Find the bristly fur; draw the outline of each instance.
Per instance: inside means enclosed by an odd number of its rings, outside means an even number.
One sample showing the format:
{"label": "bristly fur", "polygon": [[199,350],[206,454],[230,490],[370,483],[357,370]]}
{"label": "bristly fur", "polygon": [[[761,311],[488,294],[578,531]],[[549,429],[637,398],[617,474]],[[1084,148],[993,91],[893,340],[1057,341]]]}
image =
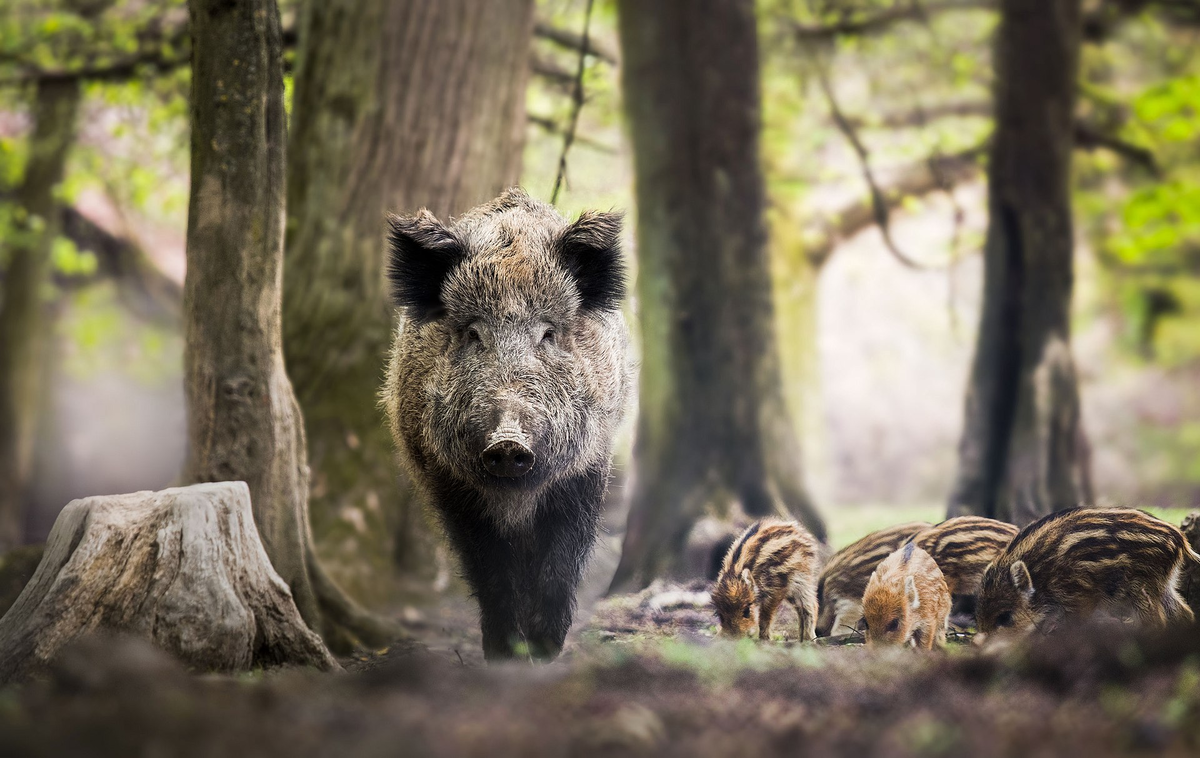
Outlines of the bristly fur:
{"label": "bristly fur", "polygon": [[936,563],[928,553],[910,541],[883,560],[872,574],[862,597],[862,605],[867,645],[911,645],[925,649],[944,645],[951,602],[950,592]]}
{"label": "bristly fur", "polygon": [[724,635],[743,636],[757,623],[760,639],[768,639],[775,613],[784,600],[791,602],[798,614],[800,639],[807,642],[815,637],[815,621],[817,610],[816,589],[820,547],[815,538],[796,522],[770,518],[755,522],[730,546],[711,597]]}
{"label": "bristly fur", "polygon": [[1122,615],[1130,612],[1144,623],[1154,627],[1191,623],[1195,616],[1179,594],[1177,586],[1181,565],[1190,552],[1181,530],[1143,511],[1124,509],[1074,509],[1049,515],[1024,528],[984,571],[978,598],[977,615],[979,631],[1050,629],[1065,617],[1085,617],[1102,608]]}
{"label": "bristly fur", "polygon": [[912,537],[911,541],[930,554],[940,568],[953,595],[972,596],[976,594],[984,571],[988,564],[1008,546],[1019,530],[1014,525],[998,520],[974,516],[964,516],[949,519]]}
{"label": "bristly fur", "polygon": [[612,310],[618,308],[626,293],[626,275],[620,247],[621,213],[584,212],[580,218],[564,231],[558,240],[557,246],[560,259],[579,287],[581,296],[581,308],[593,310]]}
{"label": "bristly fur", "polygon": [[911,522],[895,525],[872,533],[843,548],[833,555],[822,571],[818,585],[820,612],[817,625],[817,635],[824,636],[848,633],[856,627],[861,616],[861,598],[871,575],[880,563],[914,535],[930,527],[928,522]]}
{"label": "bristly fur", "polygon": [[[558,654],[571,622],[577,584],[594,541],[611,462],[613,440],[626,409],[633,381],[625,320],[615,300],[625,291],[618,247],[619,216],[587,214],[572,226],[551,207],[515,188],[444,225],[429,215],[392,220],[392,288],[405,314],[397,330],[381,401],[402,459],[429,505],[438,515],[480,607],[484,650],[488,659],[511,656],[523,646],[539,658]],[[500,433],[522,444],[535,464],[520,476],[493,475],[482,462],[482,454]],[[564,259],[563,239],[574,238]]]}
{"label": "bristly fur", "polygon": [[441,294],[442,287],[449,274],[465,257],[465,251],[452,232],[444,227],[427,211],[423,210],[414,217],[389,216],[388,250],[386,271],[394,306],[405,309],[409,318],[419,323],[436,318],[444,312]]}

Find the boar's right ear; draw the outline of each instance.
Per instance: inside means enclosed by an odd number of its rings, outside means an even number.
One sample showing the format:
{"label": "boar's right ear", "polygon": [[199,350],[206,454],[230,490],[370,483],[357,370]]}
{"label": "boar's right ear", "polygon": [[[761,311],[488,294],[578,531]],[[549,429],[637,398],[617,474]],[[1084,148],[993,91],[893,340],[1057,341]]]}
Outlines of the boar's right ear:
{"label": "boar's right ear", "polygon": [[394,305],[407,310],[409,317],[419,323],[437,318],[444,310],[441,295],[442,286],[449,273],[464,257],[464,250],[458,239],[427,210],[422,210],[416,216],[408,217],[389,215],[388,222],[387,276],[390,283],[390,292]]}
{"label": "boar's right ear", "polygon": [[560,260],[574,280],[581,294],[581,307],[586,310],[615,310],[626,293],[625,271],[620,248],[620,235],[623,216],[619,213],[585,212],[580,218],[564,230],[557,242],[557,252]]}
{"label": "boar's right ear", "polygon": [[1017,591],[1026,596],[1031,596],[1034,590],[1030,574],[1026,565],[1023,561],[1016,561],[1010,567],[1010,576]]}

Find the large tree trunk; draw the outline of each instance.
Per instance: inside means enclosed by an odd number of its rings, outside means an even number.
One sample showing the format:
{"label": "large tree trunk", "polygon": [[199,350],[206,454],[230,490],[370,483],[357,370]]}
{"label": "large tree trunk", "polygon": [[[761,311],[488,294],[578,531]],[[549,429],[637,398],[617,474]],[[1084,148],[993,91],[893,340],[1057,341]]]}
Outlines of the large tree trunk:
{"label": "large tree trunk", "polygon": [[[313,554],[308,515],[308,475],[302,417],[283,364],[280,315],[284,217],[284,173],[285,123],[279,18],[274,0],[191,0],[192,64],[191,192],[187,241],[188,264],[184,295],[185,331],[185,383],[190,441],[184,475],[189,482],[241,480],[249,484],[255,520],[272,564],[290,588],[305,622],[329,637],[337,637],[333,624],[345,625],[359,610],[332,591]],[[353,628],[361,636],[386,637],[385,629]]]}
{"label": "large tree trunk", "polygon": [[14,233],[6,240],[0,240],[8,249],[0,306],[0,552],[22,543],[24,504],[32,463],[38,409],[43,406],[42,399],[50,324],[43,295],[52,271],[51,247],[61,228],[61,213],[54,192],[63,178],[65,162],[74,139],[80,89],[77,81],[43,81],[37,85],[33,110],[35,125],[29,143],[29,155],[24,177],[14,199],[17,211]]}
{"label": "large tree trunk", "polygon": [[639,422],[634,464],[634,489],[621,562],[613,581],[614,590],[637,588],[659,574],[679,570],[689,529],[703,513],[736,502],[752,517],[775,514],[798,516],[821,539],[825,533],[802,484],[799,448],[783,397],[775,336],[764,205],[765,189],[759,161],[759,67],[753,0],[664,0],[652,3],[624,0],[619,5],[624,92],[636,161],[639,256],[638,289],[643,341]]}
{"label": "large tree trunk", "polygon": [[989,224],[985,248],[983,312],[966,401],[966,424],[960,448],[959,472],[949,506],[950,515],[977,514],[1024,524],[1050,512],[1078,505],[1086,478],[1086,456],[1082,455],[1079,395],[1070,346],[1070,310],[1073,274],[1073,241],[1070,195],[1070,172],[1080,39],[1080,0],[1004,0],[996,44],[996,124],[989,169]]}
{"label": "large tree trunk", "polygon": [[313,480],[310,508],[320,553],[343,582],[364,600],[379,601],[394,591],[394,557],[420,587],[436,563],[423,515],[396,465],[392,444],[376,405],[394,324],[383,276],[383,220],[387,211],[410,213],[424,206],[444,219],[491,198],[518,179],[523,134],[527,57],[533,26],[533,0],[500,0],[493,2],[401,0],[323,0],[305,3],[289,148],[288,213],[284,299],[284,341],[288,372],[304,410]]}
{"label": "large tree trunk", "polygon": [[287,664],[311,665],[326,670],[341,668],[317,635],[306,627],[286,586],[272,567],[255,527],[248,488],[240,481],[77,500],[67,505],[57,519],[36,572],[11,609],[0,620],[0,684],[38,671],[72,640],[98,630],[130,632],[149,639],[199,670],[243,671],[255,666]]}

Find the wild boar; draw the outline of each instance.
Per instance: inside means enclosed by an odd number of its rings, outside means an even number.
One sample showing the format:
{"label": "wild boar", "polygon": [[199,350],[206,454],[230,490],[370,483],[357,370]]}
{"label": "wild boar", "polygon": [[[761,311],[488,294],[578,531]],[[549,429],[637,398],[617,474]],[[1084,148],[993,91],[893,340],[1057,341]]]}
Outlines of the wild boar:
{"label": "wild boar", "polygon": [[539,659],[558,655],[572,621],[577,585],[595,538],[608,479],[614,435],[625,411],[631,383],[627,328],[619,306],[625,293],[625,269],[619,245],[621,216],[611,213],[585,213],[573,224],[520,189],[514,189],[446,224],[424,210],[413,217],[390,217],[388,272],[394,302],[401,312],[381,401],[402,458],[424,497],[436,512],[480,608],[484,653],[489,660],[526,652]]}
{"label": "wild boar", "polygon": [[1191,550],[1179,529],[1139,510],[1080,508],[1053,513],[1025,527],[984,571],[978,598],[977,620],[980,633],[1027,631],[1036,628],[1048,632],[1066,617],[1087,617],[1100,608],[1121,615],[1130,613],[1150,627],[1192,623],[1194,615],[1176,589],[1185,562],[1200,566],[1200,556]]}
{"label": "wild boar", "polygon": [[914,536],[911,540],[934,559],[943,575],[952,595],[972,596],[976,594],[985,568],[1011,541],[1018,532],[1017,526],[998,520],[973,516],[963,516],[949,519]]}
{"label": "wild boar", "polygon": [[817,611],[816,588],[819,559],[819,544],[809,532],[796,522],[767,518],[755,523],[743,532],[726,554],[712,597],[723,636],[745,636],[757,622],[759,639],[767,641],[776,612],[785,599],[792,604],[799,616],[799,640],[810,641],[815,637],[815,620]]}
{"label": "wild boar", "polygon": [[871,575],[883,560],[916,534],[932,526],[926,522],[911,522],[893,526],[874,532],[843,548],[832,556],[821,573],[817,590],[820,609],[816,630],[817,636],[827,636],[855,632],[862,617],[862,596]]}
{"label": "wild boar", "polygon": [[868,646],[885,645],[906,645],[926,649],[945,644],[951,601],[950,591],[937,564],[930,555],[911,541],[882,561],[869,579],[862,600],[864,631]]}

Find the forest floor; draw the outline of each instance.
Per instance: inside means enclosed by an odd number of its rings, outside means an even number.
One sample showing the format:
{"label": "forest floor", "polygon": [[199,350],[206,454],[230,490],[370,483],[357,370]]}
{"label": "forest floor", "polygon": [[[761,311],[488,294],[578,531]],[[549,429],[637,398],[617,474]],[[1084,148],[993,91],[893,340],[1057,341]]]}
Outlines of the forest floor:
{"label": "forest floor", "polygon": [[1200,631],[1139,639],[1108,629],[1077,630],[998,651],[957,644],[937,653],[795,644],[794,615],[779,619],[772,643],[717,641],[702,582],[684,586],[658,585],[642,593],[605,599],[555,664],[482,665],[474,608],[465,600],[450,602],[425,620],[409,619],[416,640],[343,659],[348,673],[331,675],[295,669],[234,676],[194,675],[144,643],[127,639],[91,640],[74,646],[39,680],[0,691],[0,756],[273,756],[668,755],[1041,756],[1134,754],[1196,755],[1200,750]]}

